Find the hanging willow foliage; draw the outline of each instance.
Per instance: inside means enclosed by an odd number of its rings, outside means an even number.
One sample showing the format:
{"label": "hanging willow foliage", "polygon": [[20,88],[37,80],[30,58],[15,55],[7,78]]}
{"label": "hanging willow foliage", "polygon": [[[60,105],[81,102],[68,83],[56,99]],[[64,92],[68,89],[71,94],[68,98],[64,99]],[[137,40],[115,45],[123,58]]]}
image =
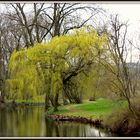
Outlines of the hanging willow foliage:
{"label": "hanging willow foliage", "polygon": [[[57,36],[47,43],[35,44],[34,47],[26,49],[19,51],[14,51],[10,59],[8,70],[9,70],[9,79],[6,81],[7,97],[12,98],[19,98],[23,99],[32,98],[32,99],[41,94],[56,95],[56,93],[60,95],[64,89],[65,83],[72,80],[72,77],[77,76],[83,72],[84,74],[89,69],[91,64],[94,62],[99,50],[103,50],[107,42],[106,35],[98,35],[96,31],[91,29],[87,31],[85,28],[80,30],[75,30],[72,34],[65,35],[58,37]],[[79,78],[76,79],[80,79],[79,83],[82,84],[86,84]],[[78,87],[82,89],[82,85]],[[80,75],[83,77],[83,81],[85,76]]]}

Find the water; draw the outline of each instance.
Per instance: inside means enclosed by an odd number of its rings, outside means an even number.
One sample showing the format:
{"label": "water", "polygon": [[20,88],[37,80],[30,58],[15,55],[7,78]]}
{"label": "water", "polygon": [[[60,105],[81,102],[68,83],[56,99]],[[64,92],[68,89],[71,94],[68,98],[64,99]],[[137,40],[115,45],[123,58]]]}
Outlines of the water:
{"label": "water", "polygon": [[0,137],[101,137],[99,136],[104,137],[111,136],[111,135],[106,133],[102,130],[100,130],[94,127],[87,124],[76,123],[72,122],[57,122],[47,118],[45,118],[44,107],[35,107],[31,106],[29,107],[19,107],[15,110],[11,110],[7,109],[3,110],[0,110]]}

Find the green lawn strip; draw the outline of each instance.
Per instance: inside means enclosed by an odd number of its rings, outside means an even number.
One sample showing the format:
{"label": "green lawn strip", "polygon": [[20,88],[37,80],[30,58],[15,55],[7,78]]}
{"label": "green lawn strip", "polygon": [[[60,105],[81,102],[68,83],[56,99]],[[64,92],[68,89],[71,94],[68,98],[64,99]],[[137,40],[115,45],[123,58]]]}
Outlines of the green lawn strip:
{"label": "green lawn strip", "polygon": [[[55,114],[61,114],[71,116],[77,116],[89,118],[96,119],[103,119],[110,114],[111,114],[111,113],[114,109],[118,108],[124,104],[124,102],[121,103],[121,101],[114,101],[107,99],[99,99],[96,101],[84,102],[81,104],[74,104],[62,106],[61,105],[58,109],[60,110],[57,112],[52,113]],[[53,110],[50,110],[50,112],[51,114]]]}
{"label": "green lawn strip", "polygon": [[[44,96],[38,96],[34,99],[26,99],[28,100],[22,99],[16,99],[15,102],[18,103],[30,103],[28,104],[33,103],[45,103],[44,98]],[[6,100],[7,103],[10,103],[14,100]]]}

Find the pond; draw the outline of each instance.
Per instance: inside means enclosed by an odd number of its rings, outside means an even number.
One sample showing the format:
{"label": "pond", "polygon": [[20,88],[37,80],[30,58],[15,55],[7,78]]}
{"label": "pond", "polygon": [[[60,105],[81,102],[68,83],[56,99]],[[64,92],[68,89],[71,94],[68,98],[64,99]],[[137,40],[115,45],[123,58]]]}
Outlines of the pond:
{"label": "pond", "polygon": [[27,106],[25,107],[17,107],[16,109],[12,110],[13,109],[8,109],[0,110],[0,137],[101,137],[107,137],[112,135],[110,134],[108,134],[103,131],[103,130],[95,128],[96,127],[86,124],[84,124],[72,122],[57,122],[52,120],[45,117],[44,107],[42,106]]}

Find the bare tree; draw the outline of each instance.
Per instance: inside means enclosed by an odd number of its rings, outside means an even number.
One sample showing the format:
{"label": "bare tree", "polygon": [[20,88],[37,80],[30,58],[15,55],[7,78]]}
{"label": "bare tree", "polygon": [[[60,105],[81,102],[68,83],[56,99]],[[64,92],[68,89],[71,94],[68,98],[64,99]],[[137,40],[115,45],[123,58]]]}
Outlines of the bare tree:
{"label": "bare tree", "polygon": [[[44,11],[45,15],[50,18],[52,25],[53,25],[51,30],[50,31],[51,36],[53,37],[57,35],[59,36],[59,35],[68,33],[70,30],[83,27],[90,19],[103,10],[94,5],[91,6],[78,3],[71,4],[69,3],[55,3],[48,7],[48,8],[53,10],[51,15],[46,11]],[[80,13],[80,12],[83,13],[83,12],[87,12],[89,16],[87,18],[83,19],[81,18]]]}
{"label": "bare tree", "polygon": [[[111,30],[109,34],[108,52],[109,56],[110,56],[108,60],[102,60],[102,64],[112,73],[115,79],[115,81],[113,78],[112,84],[114,88],[118,90],[118,94],[127,100],[129,109],[133,113],[134,117],[138,120],[138,115],[134,108],[132,104],[132,100],[133,98],[136,94],[136,90],[137,86],[136,77],[139,78],[137,69],[139,62],[135,63],[135,71],[132,71],[130,66],[129,66],[127,62],[128,54],[129,47],[128,47],[126,35],[127,35],[127,27],[128,27],[127,23],[121,23],[119,20],[118,15],[111,17]],[[134,67],[133,68],[134,70]]]}
{"label": "bare tree", "polygon": [[[2,47],[2,41],[3,37],[2,36],[3,30],[0,25],[0,103],[2,101],[3,103],[4,99],[4,84],[5,76],[3,75],[5,75],[4,71],[5,73],[5,70],[4,67],[5,69],[4,64],[4,51]],[[1,26],[2,22],[0,19],[0,24]]]}
{"label": "bare tree", "polygon": [[[26,14],[24,9],[26,4],[22,4],[18,3],[16,4],[10,4],[10,5],[13,9],[13,10],[6,13],[5,16],[6,17],[12,21],[16,25],[20,27],[21,33],[20,31],[20,36],[22,36],[24,42],[26,47],[33,46],[35,41],[40,42],[39,34],[38,23],[38,16],[39,16],[44,4],[40,4],[40,7],[35,4],[34,3],[34,7],[33,14],[32,15],[28,14]],[[36,38],[34,37],[36,34]]]}
{"label": "bare tree", "polygon": [[[15,26],[19,26],[21,31],[19,37],[17,39],[20,43],[19,39],[24,40],[25,44],[26,47],[33,46],[35,42],[41,42],[47,38],[49,37],[51,38],[55,36],[58,36],[62,34],[66,34],[67,33],[73,29],[82,27],[91,19],[97,14],[103,10],[99,8],[95,5],[91,6],[77,3],[72,4],[68,3],[56,3],[50,4],[40,3],[42,4],[36,3],[30,4],[32,10],[27,13],[25,11],[27,4],[24,4],[17,3],[13,4],[9,4],[7,8],[7,13],[5,13],[5,17],[6,17],[11,20],[14,24]],[[81,18],[80,13],[81,12],[87,12],[89,16],[87,18],[83,19]],[[12,7],[12,10],[9,10],[10,7]]]}
{"label": "bare tree", "polygon": [[2,49],[0,46],[0,98],[3,102],[3,98],[4,86],[4,75],[3,77],[4,73],[3,67],[4,69],[3,64],[3,58]]}

